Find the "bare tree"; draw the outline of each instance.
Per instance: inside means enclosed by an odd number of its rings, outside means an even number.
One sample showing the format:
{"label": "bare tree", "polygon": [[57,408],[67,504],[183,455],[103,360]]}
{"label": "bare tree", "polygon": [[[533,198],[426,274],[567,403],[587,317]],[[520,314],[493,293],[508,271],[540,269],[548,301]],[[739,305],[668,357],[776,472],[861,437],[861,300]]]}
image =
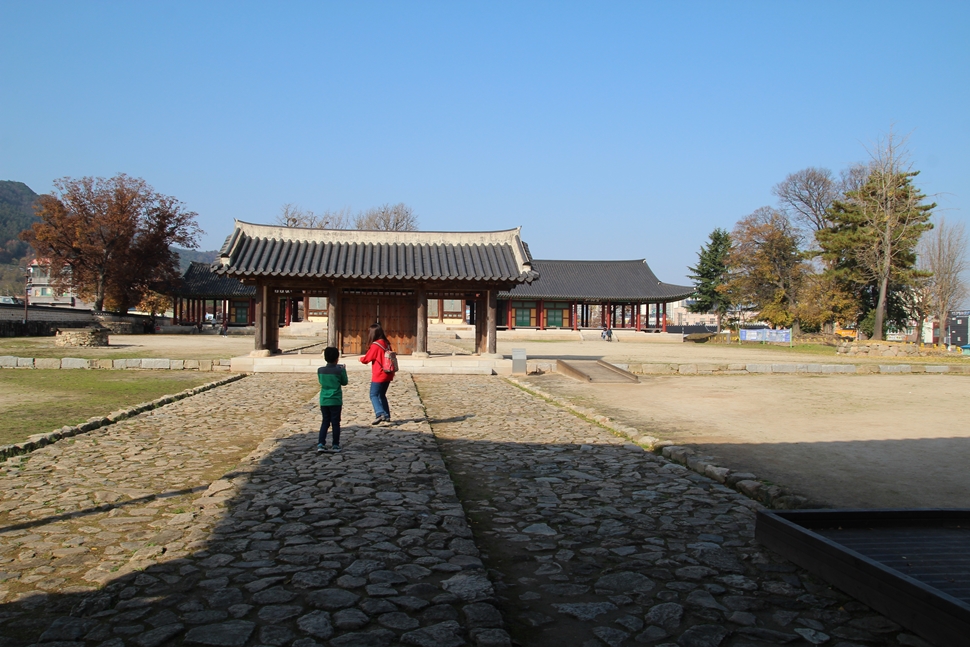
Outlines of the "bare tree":
{"label": "bare tree", "polygon": [[936,203],[924,204],[925,196],[912,184],[919,171],[912,170],[905,147],[906,137],[900,138],[890,129],[889,134],[879,140],[870,152],[869,174],[862,187],[846,194],[845,200],[837,200],[828,213],[833,226],[817,232],[816,237],[832,270],[838,269],[838,263],[848,263],[861,281],[873,286],[878,296],[874,308],[873,340],[882,340],[891,283],[905,286],[914,275],[916,258],[915,249],[922,234],[933,227],[929,220]]}
{"label": "bare tree", "polygon": [[835,181],[829,169],[810,167],[788,175],[784,180],[773,187],[772,192],[778,198],[781,209],[793,220],[813,231],[824,229],[830,226],[827,213],[833,202],[841,196],[839,182]]}
{"label": "bare tree", "polygon": [[962,276],[970,266],[967,259],[968,237],[963,223],[949,224],[944,217],[940,217],[933,231],[922,240],[918,250],[920,262],[931,275],[927,282],[928,295],[932,311],[940,326],[940,339],[942,344],[948,313],[953,309],[968,295],[968,287]]}
{"label": "bare tree", "polygon": [[354,227],[361,230],[402,231],[416,231],[418,227],[418,219],[412,208],[401,202],[393,206],[386,204],[357,214],[354,220]]}
{"label": "bare tree", "polygon": [[352,221],[350,211],[346,208],[335,211],[329,210],[325,211],[321,214],[317,214],[310,210],[306,210],[297,205],[286,203],[281,208],[276,220],[277,224],[289,227],[319,228],[328,229],[347,229]]}

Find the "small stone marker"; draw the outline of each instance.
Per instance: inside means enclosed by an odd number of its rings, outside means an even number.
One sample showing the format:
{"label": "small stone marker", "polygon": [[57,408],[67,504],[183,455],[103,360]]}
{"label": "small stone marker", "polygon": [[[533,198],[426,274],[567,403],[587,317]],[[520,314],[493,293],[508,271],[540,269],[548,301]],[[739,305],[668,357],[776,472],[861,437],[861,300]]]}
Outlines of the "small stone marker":
{"label": "small stone marker", "polygon": [[512,374],[527,374],[527,362],[526,349],[513,349],[512,350]]}

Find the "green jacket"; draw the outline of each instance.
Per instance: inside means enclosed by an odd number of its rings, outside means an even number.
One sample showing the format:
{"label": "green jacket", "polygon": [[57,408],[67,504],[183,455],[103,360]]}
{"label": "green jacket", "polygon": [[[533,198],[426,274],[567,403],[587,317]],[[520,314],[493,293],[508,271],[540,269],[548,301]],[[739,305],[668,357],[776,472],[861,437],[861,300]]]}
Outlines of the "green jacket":
{"label": "green jacket", "polygon": [[320,406],[342,406],[342,391],[341,387],[348,384],[348,379],[345,366],[337,364],[328,364],[319,368],[317,372],[318,381],[321,386],[319,400]]}

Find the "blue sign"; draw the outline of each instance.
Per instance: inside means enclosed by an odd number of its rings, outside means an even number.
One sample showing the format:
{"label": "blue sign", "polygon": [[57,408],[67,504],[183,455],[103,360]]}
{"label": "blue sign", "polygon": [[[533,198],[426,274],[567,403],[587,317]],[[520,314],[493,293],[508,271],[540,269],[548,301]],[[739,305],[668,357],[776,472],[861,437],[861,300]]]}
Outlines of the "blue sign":
{"label": "blue sign", "polygon": [[791,329],[765,329],[747,330],[743,329],[739,331],[741,341],[774,342],[787,343],[791,343]]}

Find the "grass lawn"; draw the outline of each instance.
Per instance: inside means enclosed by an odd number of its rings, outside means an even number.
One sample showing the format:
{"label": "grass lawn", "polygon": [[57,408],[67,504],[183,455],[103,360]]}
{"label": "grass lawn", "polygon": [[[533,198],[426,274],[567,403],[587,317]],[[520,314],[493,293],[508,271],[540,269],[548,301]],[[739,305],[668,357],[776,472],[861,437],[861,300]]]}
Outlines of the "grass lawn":
{"label": "grass lawn", "polygon": [[104,415],[118,409],[151,400],[219,379],[226,375],[213,373],[141,372],[86,370],[50,370],[4,369],[0,371],[0,445],[20,442],[33,434],[50,432],[65,425],[77,424],[95,416]]}

